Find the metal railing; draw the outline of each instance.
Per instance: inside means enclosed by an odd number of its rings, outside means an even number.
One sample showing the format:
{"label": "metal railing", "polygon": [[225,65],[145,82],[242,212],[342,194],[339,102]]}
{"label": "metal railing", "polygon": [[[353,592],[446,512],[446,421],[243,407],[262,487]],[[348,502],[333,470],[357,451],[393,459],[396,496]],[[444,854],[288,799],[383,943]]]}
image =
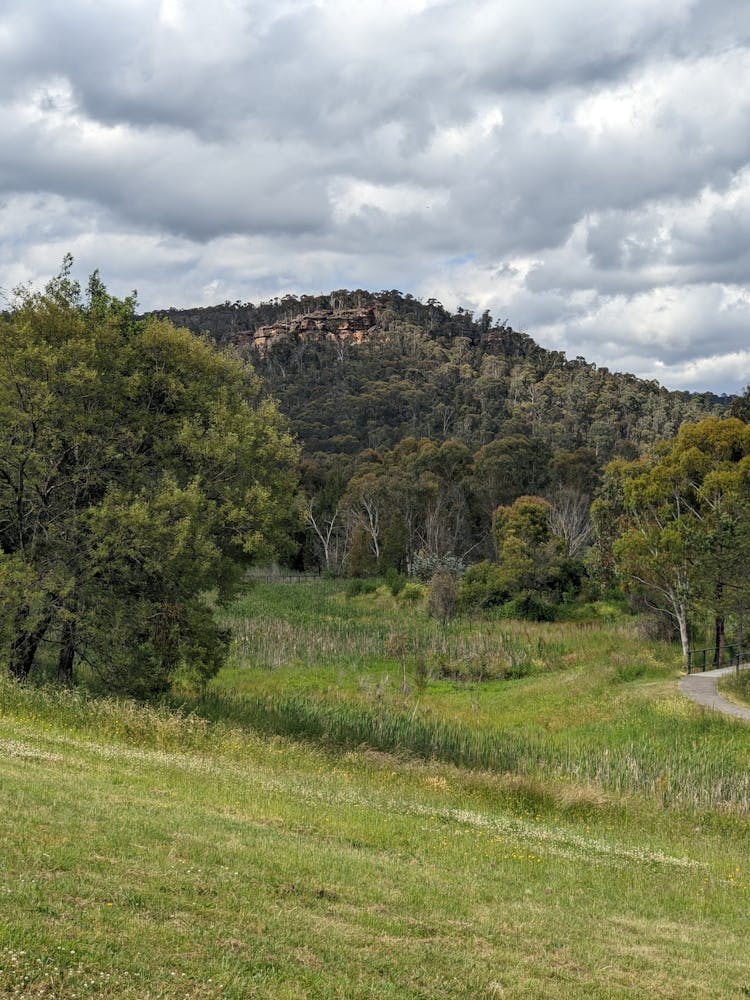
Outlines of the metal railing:
{"label": "metal railing", "polygon": [[742,645],[737,643],[723,645],[723,647],[707,647],[703,649],[692,649],[687,652],[687,673],[690,674],[699,671],[711,670],[726,666],[733,666],[738,669],[745,654]]}

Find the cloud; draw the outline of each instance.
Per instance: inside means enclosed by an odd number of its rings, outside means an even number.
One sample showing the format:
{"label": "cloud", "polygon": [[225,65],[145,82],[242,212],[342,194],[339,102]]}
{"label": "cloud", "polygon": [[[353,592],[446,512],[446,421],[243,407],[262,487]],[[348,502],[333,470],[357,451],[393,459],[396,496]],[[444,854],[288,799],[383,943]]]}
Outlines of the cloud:
{"label": "cloud", "polygon": [[679,385],[737,391],[750,376],[745,360],[750,249],[750,8],[737,0],[629,0],[615,9],[594,0],[360,0],[218,0],[210,8],[197,0],[72,0],[60,6],[38,0],[6,0],[0,15],[0,215],[0,285],[47,278],[70,248],[83,268],[99,267],[108,281],[138,288],[145,307],[331,289],[344,286],[393,287],[496,314],[552,346]]}

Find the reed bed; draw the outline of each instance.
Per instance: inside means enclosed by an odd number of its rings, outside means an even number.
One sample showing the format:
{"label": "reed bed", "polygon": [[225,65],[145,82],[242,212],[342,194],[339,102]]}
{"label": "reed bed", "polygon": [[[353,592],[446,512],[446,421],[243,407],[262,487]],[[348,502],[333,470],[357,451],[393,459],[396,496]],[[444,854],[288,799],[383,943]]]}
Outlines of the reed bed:
{"label": "reed bed", "polygon": [[444,761],[462,767],[568,781],[577,785],[592,785],[616,794],[647,796],[661,806],[744,813],[750,792],[750,728],[699,710],[676,695],[679,656],[669,645],[642,640],[635,620],[608,611],[607,619],[536,624],[496,619],[458,619],[445,628],[429,620],[420,609],[405,609],[382,595],[348,601],[329,583],[320,588],[256,588],[247,604],[234,608],[234,666],[195,710],[218,720],[230,712],[239,724],[291,737],[320,741],[334,748],[366,748]]}
{"label": "reed bed", "polygon": [[517,623],[505,623],[488,630],[484,624],[460,622],[446,628],[422,616],[410,618],[401,615],[382,621],[322,617],[317,621],[288,620],[275,617],[267,611],[253,616],[227,616],[232,629],[230,660],[233,667],[275,670],[290,666],[319,668],[322,664],[344,663],[351,667],[366,666],[399,648],[399,653],[391,658],[425,659],[434,673],[458,678],[517,676],[564,669],[573,652],[580,628],[569,624],[560,626],[547,637]]}
{"label": "reed bed", "polygon": [[194,708],[207,718],[226,719],[229,714],[236,722],[264,732],[320,742],[334,749],[371,749],[450,763],[464,768],[566,780],[579,784],[594,785],[618,794],[649,796],[661,806],[740,813],[747,812],[750,792],[750,773],[747,769],[748,737],[743,725],[700,719],[681,733],[672,734],[664,727],[651,739],[624,737],[616,732],[610,744],[602,732],[584,741],[563,734],[556,736],[520,729],[497,730],[473,727],[454,721],[431,717],[417,710],[395,712],[391,706],[378,711],[346,700],[333,704],[307,697],[281,695],[234,698],[210,695]]}

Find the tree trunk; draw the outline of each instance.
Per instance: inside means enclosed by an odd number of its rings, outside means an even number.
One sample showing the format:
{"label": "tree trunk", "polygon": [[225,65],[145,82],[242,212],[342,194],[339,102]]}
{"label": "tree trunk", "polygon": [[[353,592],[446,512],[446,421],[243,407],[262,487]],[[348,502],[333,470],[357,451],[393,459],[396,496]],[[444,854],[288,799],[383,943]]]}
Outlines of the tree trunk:
{"label": "tree trunk", "polygon": [[38,647],[49,625],[50,618],[48,616],[41,620],[35,629],[24,628],[29,615],[29,608],[25,607],[20,610],[15,619],[15,636],[11,645],[9,665],[10,674],[17,680],[26,680],[33,666]]}
{"label": "tree trunk", "polygon": [[[717,610],[715,617],[715,643],[714,666],[718,668],[721,664],[724,650],[725,634],[725,620],[723,612]],[[717,580],[715,588],[716,607],[720,609],[723,592],[723,580]]]}
{"label": "tree trunk", "polygon": [[715,646],[714,663],[717,668],[721,666],[724,651],[725,639],[725,620],[723,615],[717,615],[715,618]]}
{"label": "tree trunk", "polygon": [[67,621],[63,624],[57,674],[58,681],[62,684],[72,685],[73,681],[73,669],[75,654],[75,623]]}
{"label": "tree trunk", "polygon": [[686,665],[687,665],[690,646],[688,621],[687,614],[687,609],[684,603],[676,600],[673,602],[674,616],[678,624],[683,656]]}

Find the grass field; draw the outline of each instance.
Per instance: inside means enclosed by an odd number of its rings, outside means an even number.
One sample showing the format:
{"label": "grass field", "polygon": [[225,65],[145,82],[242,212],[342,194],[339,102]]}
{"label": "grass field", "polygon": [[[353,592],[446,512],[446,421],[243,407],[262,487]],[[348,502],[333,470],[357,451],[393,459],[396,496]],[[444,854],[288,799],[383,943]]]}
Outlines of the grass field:
{"label": "grass field", "polygon": [[[750,831],[740,789],[750,761],[750,727],[709,716],[676,696],[674,651],[638,639],[632,624],[613,613],[599,625],[570,622],[534,627],[506,621],[455,623],[446,631],[383,595],[346,601],[334,586],[257,587],[231,610],[238,634],[232,663],[204,698],[176,709],[0,683],[0,997],[440,998],[445,997],[733,998],[749,996]],[[486,665],[500,675],[515,637],[532,651],[520,677],[480,681],[414,675],[419,655],[436,671],[484,631]],[[455,762],[473,755],[491,766],[469,769]],[[516,734],[506,755],[491,753]],[[372,749],[361,746],[368,724]],[[660,763],[654,784],[645,772]]]}

